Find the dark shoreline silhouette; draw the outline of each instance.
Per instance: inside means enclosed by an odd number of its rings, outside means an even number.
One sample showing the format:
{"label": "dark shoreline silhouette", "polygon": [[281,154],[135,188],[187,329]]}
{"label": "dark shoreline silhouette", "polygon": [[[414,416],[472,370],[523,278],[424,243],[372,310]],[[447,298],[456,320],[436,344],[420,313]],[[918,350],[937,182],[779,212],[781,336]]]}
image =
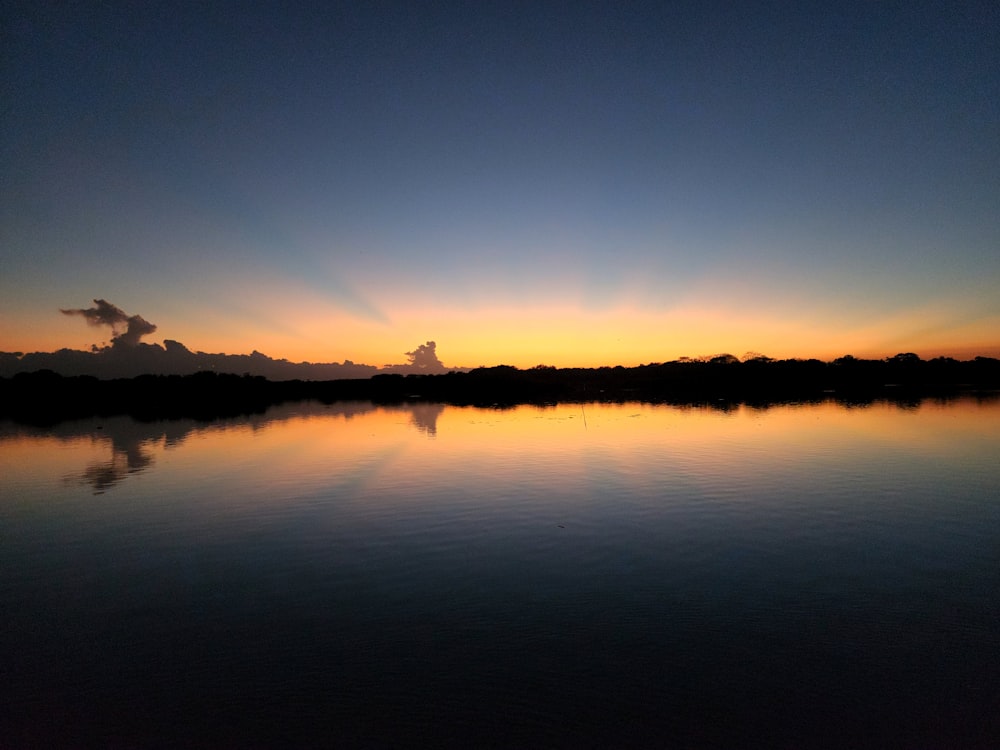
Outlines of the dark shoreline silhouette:
{"label": "dark shoreline silhouette", "polygon": [[68,419],[125,414],[140,420],[191,418],[205,420],[262,412],[276,404],[314,399],[326,403],[361,400],[382,403],[417,401],[462,405],[499,406],[533,403],[607,401],[643,401],[680,404],[753,405],[834,400],[849,403],[868,403],[882,399],[907,405],[929,397],[948,398],[972,393],[992,399],[1000,389],[1000,359],[981,357],[966,361],[943,358],[924,360],[912,354],[900,354],[884,360],[863,360],[847,356],[833,361],[756,359],[744,361],[725,355],[706,361],[679,361],[630,367],[572,368],[537,367],[524,370],[505,365],[430,375],[380,374],[370,378],[317,381],[271,381],[262,377],[205,371],[190,375],[144,375],[127,379],[103,380],[88,376],[63,376],[47,369],[0,379],[0,417],[27,424],[54,424]]}

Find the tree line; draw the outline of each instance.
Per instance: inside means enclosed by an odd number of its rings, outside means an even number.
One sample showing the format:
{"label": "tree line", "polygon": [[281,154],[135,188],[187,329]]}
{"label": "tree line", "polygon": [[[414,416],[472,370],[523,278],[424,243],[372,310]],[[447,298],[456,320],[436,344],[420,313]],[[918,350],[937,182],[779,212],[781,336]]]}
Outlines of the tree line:
{"label": "tree line", "polygon": [[361,379],[272,381],[260,376],[204,371],[190,375],[147,375],[106,381],[90,376],[63,376],[47,369],[0,379],[0,418],[42,424],[83,417],[128,414],[143,420],[189,417],[204,420],[260,412],[277,403],[311,399],[327,402],[360,400],[389,403],[412,400],[484,406],[567,401],[650,401],[674,403],[770,403],[832,399],[855,402],[883,399],[902,401],[974,392],[987,396],[1000,390],[1000,359],[984,357],[963,361],[943,357],[925,360],[909,352],[880,360],[860,359],[849,355],[827,362],[815,359],[777,360],[762,356],[740,359],[728,355],[627,367],[559,368],[541,365],[526,369],[503,365],[437,374],[381,374]]}

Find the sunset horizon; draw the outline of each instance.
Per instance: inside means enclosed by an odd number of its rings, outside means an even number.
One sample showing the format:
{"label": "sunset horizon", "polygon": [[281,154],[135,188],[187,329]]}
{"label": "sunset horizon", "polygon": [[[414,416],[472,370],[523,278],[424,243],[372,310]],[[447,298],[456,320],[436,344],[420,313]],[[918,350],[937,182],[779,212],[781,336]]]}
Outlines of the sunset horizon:
{"label": "sunset horizon", "polygon": [[[774,331],[793,327],[788,324],[775,325],[766,335],[740,337],[727,332],[725,319],[699,329],[690,325],[676,335],[663,334],[661,345],[653,346],[655,326],[669,327],[670,316],[633,315],[628,327],[621,317],[607,311],[599,316],[557,314],[532,318],[529,310],[511,310],[505,320],[532,321],[530,334],[491,332],[480,317],[456,326],[443,317],[425,328],[444,332],[447,336],[425,335],[426,342],[439,344],[437,355],[445,369],[466,369],[504,365],[525,369],[541,365],[562,368],[634,367],[646,364],[684,360],[703,360],[726,354],[741,359],[760,356],[772,359],[816,359],[827,361],[846,356],[879,360],[910,352],[926,360],[942,357],[961,360],[1000,356],[1000,344],[946,342],[940,336],[925,344],[899,337],[890,337],[868,330],[852,339],[850,335],[829,333],[809,343],[796,344],[793,339],[775,340]],[[255,354],[299,364],[348,363],[380,368],[406,365],[408,352],[421,336],[416,330],[407,345],[399,338],[399,352],[390,352],[341,332],[342,344],[306,349],[301,343],[281,337],[262,337],[255,344],[250,336],[226,341],[189,332],[195,338],[185,338],[135,315],[147,328],[129,340],[124,334],[128,315],[111,303],[96,297],[93,302],[107,305],[121,315],[120,329],[100,323],[85,327],[77,323],[55,333],[67,338],[46,348],[7,347],[0,352],[15,355],[56,353],[64,350],[97,353],[118,343],[123,349],[141,344],[161,347],[172,341],[195,353],[244,356]],[[60,309],[63,314],[94,312],[96,308]],[[745,321],[730,324],[738,330],[748,327]],[[560,320],[565,327],[556,333]],[[472,335],[463,331],[473,327]]]}
{"label": "sunset horizon", "polygon": [[[688,332],[684,339],[692,344],[685,349],[667,342],[657,351],[633,354],[626,345],[633,342],[636,353],[649,336],[635,340],[619,334],[606,314],[597,319],[583,319],[586,331],[576,328],[575,337],[564,332],[559,341],[571,344],[562,350],[552,344],[557,338],[546,331],[545,318],[536,321],[528,344],[522,335],[503,353],[502,347],[491,353],[491,348],[503,337],[478,334],[456,351],[444,346],[439,350],[437,337],[427,338],[433,373],[504,365],[524,369],[540,366],[566,368],[634,367],[664,362],[705,360],[726,355],[741,360],[764,358],[776,360],[813,359],[829,362],[845,356],[881,361],[902,353],[913,354],[924,360],[939,358],[969,360],[978,357],[998,357],[1000,346],[978,345],[907,346],[904,340],[895,341],[896,346],[875,347],[806,345],[797,348],[791,344],[746,348],[730,345],[735,337],[719,332],[718,345],[711,348],[705,343],[712,338]],[[131,315],[104,298],[95,298],[91,308],[59,309],[66,318],[83,318],[89,325],[82,330],[91,339],[88,345],[59,346],[46,350],[20,350],[0,351],[7,356],[5,371],[18,368],[10,363],[23,360],[26,371],[35,360],[30,355],[54,355],[47,363],[58,371],[58,353],[114,354],[127,360],[130,351],[140,347],[188,354],[245,357],[252,355],[269,360],[308,365],[341,364],[372,368],[373,372],[405,369],[419,361],[415,354],[426,346],[422,343],[376,360],[370,355],[324,356],[323,351],[296,357],[255,345],[243,350],[232,346],[218,348],[198,346],[169,334],[139,314]],[[348,370],[342,377],[364,376],[355,370]],[[152,363],[149,374],[158,374]],[[572,320],[578,324],[582,316],[574,316]]]}
{"label": "sunset horizon", "polygon": [[4,615],[1,739],[26,747],[651,748],[1000,747],[1000,498],[1000,2],[703,0],[266,0],[49,2],[0,2],[0,602]]}
{"label": "sunset horizon", "polygon": [[194,352],[265,355],[297,362],[403,363],[412,346],[434,340],[446,366],[613,366],[752,352],[783,358],[1000,356],[1000,129],[1000,58],[992,36],[997,13],[975,3],[912,3],[905,11],[866,3],[780,7],[771,4],[635,3],[626,7],[439,3],[429,6],[304,3],[291,8],[256,2],[211,8],[110,5],[57,9],[27,2],[5,5],[4,134],[0,169],[0,351],[32,353],[107,345],[112,335],[57,312],[103,298],[159,327],[142,342],[179,341]]}

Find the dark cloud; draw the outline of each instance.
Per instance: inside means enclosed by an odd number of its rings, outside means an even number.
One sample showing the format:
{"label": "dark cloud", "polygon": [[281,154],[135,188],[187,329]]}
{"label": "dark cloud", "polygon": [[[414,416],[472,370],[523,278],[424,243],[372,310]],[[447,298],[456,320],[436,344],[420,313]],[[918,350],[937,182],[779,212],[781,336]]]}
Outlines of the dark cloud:
{"label": "dark cloud", "polygon": [[410,360],[409,364],[418,371],[435,372],[445,371],[445,367],[436,354],[436,342],[429,341],[419,346],[413,351],[405,353]]}
{"label": "dark cloud", "polygon": [[115,305],[103,299],[94,299],[94,307],[86,309],[60,309],[60,312],[66,315],[83,317],[89,325],[97,327],[108,326],[112,332],[112,343],[121,345],[134,346],[138,345],[142,337],[156,331],[157,327],[138,315],[129,316],[121,309]]}
{"label": "dark cloud", "polygon": [[115,342],[122,343],[130,346],[134,346],[138,344],[142,336],[153,333],[157,330],[157,326],[147,321],[138,315],[129,317],[126,331],[114,339]]}
{"label": "dark cloud", "polygon": [[94,299],[94,308],[84,309],[60,309],[61,313],[72,316],[77,315],[82,317],[91,325],[97,327],[105,325],[111,328],[115,334],[119,333],[122,326],[127,324],[128,316],[123,310],[103,299]]}

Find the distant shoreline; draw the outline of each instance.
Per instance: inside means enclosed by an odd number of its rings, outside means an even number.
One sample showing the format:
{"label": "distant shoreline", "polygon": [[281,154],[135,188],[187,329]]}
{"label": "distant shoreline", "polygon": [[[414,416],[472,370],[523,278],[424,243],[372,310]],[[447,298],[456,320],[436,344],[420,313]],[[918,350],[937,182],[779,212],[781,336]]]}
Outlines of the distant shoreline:
{"label": "distant shoreline", "polygon": [[928,361],[906,354],[883,360],[862,360],[847,356],[827,363],[819,360],[738,360],[722,357],[707,361],[680,361],[634,367],[571,368],[537,367],[525,370],[504,365],[461,372],[422,375],[382,374],[370,378],[317,381],[271,381],[262,377],[205,371],[191,375],[146,375],[125,379],[102,380],[89,376],[64,376],[45,370],[0,379],[0,418],[31,424],[52,424],[71,419],[126,414],[141,420],[188,418],[206,420],[262,412],[272,405],[298,401],[371,401],[376,403],[435,402],[460,405],[501,406],[528,403],[615,401],[640,401],[682,404],[769,404],[833,400],[856,404],[884,400],[907,403],[927,398],[950,398],[972,393],[992,399],[1000,389],[1000,359],[981,357],[966,361],[941,358]]}

